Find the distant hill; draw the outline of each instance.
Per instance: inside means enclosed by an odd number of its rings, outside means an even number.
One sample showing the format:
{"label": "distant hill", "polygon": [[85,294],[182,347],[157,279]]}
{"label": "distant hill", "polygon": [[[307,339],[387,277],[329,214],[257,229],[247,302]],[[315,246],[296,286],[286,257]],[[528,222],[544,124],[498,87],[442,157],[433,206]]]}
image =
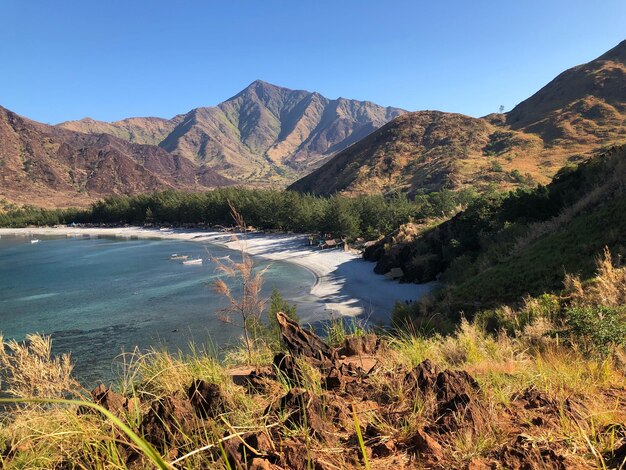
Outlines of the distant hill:
{"label": "distant hill", "polygon": [[324,195],[342,191],[348,193],[401,191],[411,193],[449,188],[456,189],[467,186],[479,188],[494,185],[502,189],[533,182],[546,183],[568,161],[576,162],[586,158],[604,146],[626,141],[626,40],[610,51],[589,63],[567,70],[531,97],[506,114],[494,114],[481,118],[434,111],[421,111],[400,116],[353,146],[339,153],[320,168],[293,184],[290,189]]}
{"label": "distant hill", "polygon": [[154,145],[158,145],[182,120],[182,114],[171,119],[166,119],[154,117],[143,118],[139,117],[126,119],[110,123],[94,120],[90,118],[86,118],[76,121],[69,121],[59,124],[58,127],[73,131],[94,134],[109,134],[133,143]]}
{"label": "distant hill", "polygon": [[335,193],[418,193],[450,188],[502,189],[546,183],[566,164],[581,162],[610,145],[626,142],[626,40],[597,59],[565,71],[538,92],[506,114],[494,114],[479,118],[436,111],[406,112],[397,108],[385,108],[372,103],[339,98],[332,101],[317,93],[284,88],[258,81],[216,107],[198,108],[173,118],[131,118],[109,123],[86,119],[48,126],[28,120],[2,108],[0,115],[0,197],[15,202],[55,206],[82,205],[108,194],[130,194],[170,188],[192,191],[235,183],[256,186],[283,186],[307,174],[289,187],[294,190],[323,195]]}
{"label": "distant hill", "polygon": [[406,111],[396,108],[382,107],[370,102],[350,100],[342,98],[331,100],[317,93],[284,88],[261,81],[255,81],[241,92],[215,107],[201,107],[169,120],[154,118],[132,118],[110,123],[100,122],[89,119],[61,123],[58,127],[88,133],[107,133],[134,142],[158,145],[170,153],[204,164],[237,181],[261,185],[275,184],[282,185],[292,181],[316,168],[333,155]]}
{"label": "distant hill", "polygon": [[0,106],[0,197],[17,204],[29,204],[45,207],[59,207],[82,206],[98,198],[113,194],[131,194],[172,188],[190,190],[199,190],[232,184],[232,181],[220,175],[208,167],[199,165],[185,158],[173,155],[156,146],[137,144],[106,134],[86,134],[46,125],[24,118]]}

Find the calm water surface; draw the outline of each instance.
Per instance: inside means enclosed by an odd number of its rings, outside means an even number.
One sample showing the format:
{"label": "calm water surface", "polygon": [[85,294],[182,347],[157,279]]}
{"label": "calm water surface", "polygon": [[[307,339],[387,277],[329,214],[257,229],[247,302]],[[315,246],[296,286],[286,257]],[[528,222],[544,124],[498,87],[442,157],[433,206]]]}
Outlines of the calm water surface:
{"label": "calm water surface", "polygon": [[[190,341],[221,348],[236,340],[241,331],[216,319],[216,311],[225,305],[225,301],[211,290],[210,283],[216,278],[215,265],[208,260],[207,249],[215,258],[229,255],[236,260],[237,253],[224,248],[192,242],[161,240],[130,240],[107,238],[40,238],[40,243],[32,244],[28,238],[3,236],[0,240],[0,330],[6,338],[21,340],[29,333],[37,332],[52,335],[54,352],[71,352],[77,377],[88,386],[114,377],[116,368],[113,359],[123,351],[132,351],[134,347],[162,346],[174,351],[178,349],[186,350]],[[314,275],[303,268],[284,262],[271,262],[265,276],[264,292],[267,296],[275,286],[287,299],[296,300],[309,290],[314,281]],[[179,261],[168,260],[172,252],[205,258],[204,265],[186,266]],[[255,266],[264,267],[269,263],[256,259]]]}

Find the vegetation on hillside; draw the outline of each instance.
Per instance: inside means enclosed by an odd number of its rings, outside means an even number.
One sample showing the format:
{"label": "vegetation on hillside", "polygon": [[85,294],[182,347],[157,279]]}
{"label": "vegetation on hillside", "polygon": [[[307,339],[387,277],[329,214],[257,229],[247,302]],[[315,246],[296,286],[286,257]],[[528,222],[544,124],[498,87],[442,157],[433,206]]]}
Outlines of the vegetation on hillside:
{"label": "vegetation on hillside", "polygon": [[615,147],[604,155],[578,166],[564,168],[549,185],[523,190],[519,189],[506,195],[493,193],[476,198],[466,209],[447,221],[433,228],[418,231],[414,236],[394,244],[394,237],[389,237],[366,252],[366,257],[378,262],[377,271],[383,273],[396,266],[402,267],[406,280],[421,282],[439,279],[447,286],[440,294],[435,308],[450,313],[463,311],[467,314],[505,302],[519,301],[523,296],[558,291],[562,285],[563,272],[572,272],[588,279],[594,272],[594,260],[607,245],[616,258],[624,254],[623,240],[626,230],[624,182],[626,178],[626,147]]}
{"label": "vegetation on hillside", "polygon": [[404,114],[342,151],[319,168],[291,185],[291,189],[325,196],[339,192],[355,194],[378,192],[404,192],[411,194],[424,190],[457,189],[468,187],[483,191],[493,185],[503,190],[549,182],[561,167],[593,157],[603,146],[626,143],[625,113],[626,97],[623,86],[626,81],[626,40],[594,60],[566,71],[507,113],[492,114],[481,118],[437,111],[418,111]]}

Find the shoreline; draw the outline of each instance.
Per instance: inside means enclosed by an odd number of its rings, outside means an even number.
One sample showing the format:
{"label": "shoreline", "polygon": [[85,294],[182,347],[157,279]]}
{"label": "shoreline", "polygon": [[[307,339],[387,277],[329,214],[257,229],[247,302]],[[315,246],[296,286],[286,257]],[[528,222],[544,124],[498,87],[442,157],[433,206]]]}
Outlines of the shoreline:
{"label": "shoreline", "polygon": [[[316,281],[309,291],[293,301],[304,306],[311,313],[301,320],[316,321],[338,316],[358,316],[363,315],[371,321],[386,323],[390,320],[393,306],[396,301],[414,301],[432,290],[436,283],[418,284],[399,284],[373,272],[373,263],[363,260],[359,254],[336,249],[318,250],[306,245],[307,235],[299,234],[270,234],[255,232],[246,234],[245,240],[246,250],[250,255],[268,260],[289,262],[304,268],[313,273]],[[235,250],[240,250],[240,241],[234,240],[234,233],[194,229],[127,227],[114,228],[92,227],[38,227],[34,228],[0,228],[0,236],[7,235],[22,237],[43,236],[105,236],[123,238],[181,240],[220,246]]]}

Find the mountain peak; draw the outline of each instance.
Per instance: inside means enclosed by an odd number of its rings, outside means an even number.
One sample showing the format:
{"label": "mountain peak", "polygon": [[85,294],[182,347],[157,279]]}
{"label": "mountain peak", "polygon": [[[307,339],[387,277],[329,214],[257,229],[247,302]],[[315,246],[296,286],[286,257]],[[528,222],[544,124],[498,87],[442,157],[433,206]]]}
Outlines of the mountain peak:
{"label": "mountain peak", "polygon": [[259,79],[257,79],[251,83],[238,93],[225,101],[227,102],[238,99],[242,97],[258,97],[264,99],[261,97],[268,97],[287,92],[293,92],[290,89],[278,86]]}
{"label": "mountain peak", "polygon": [[290,89],[273,84],[259,79],[257,79],[251,83],[238,94],[239,95],[248,92],[270,91],[285,90],[291,91]]}
{"label": "mountain peak", "polygon": [[[584,64],[573,67],[563,72],[529,98],[521,102],[507,114],[507,123],[515,130],[526,129],[538,134],[548,141],[561,138],[577,141],[581,139],[588,141],[596,132],[592,124],[585,126],[579,118],[589,119],[603,114],[605,122],[610,119],[621,123],[619,115],[624,106],[624,85],[626,77],[626,41],[622,41],[616,46],[599,57]],[[595,136],[603,140],[606,128]],[[572,115],[573,106],[577,106],[578,112]]]}
{"label": "mountain peak", "polygon": [[260,79],[256,79],[246,88],[259,87],[269,87],[278,88],[278,86],[265,81]]}

